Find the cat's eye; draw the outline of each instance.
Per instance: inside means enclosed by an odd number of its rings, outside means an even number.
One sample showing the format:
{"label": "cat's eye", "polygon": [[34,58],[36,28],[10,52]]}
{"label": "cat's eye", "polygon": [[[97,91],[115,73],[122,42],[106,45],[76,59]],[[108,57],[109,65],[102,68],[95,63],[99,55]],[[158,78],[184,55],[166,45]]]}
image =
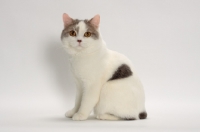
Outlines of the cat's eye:
{"label": "cat's eye", "polygon": [[76,32],[73,30],[69,32],[69,35],[72,36],[76,36]]}
{"label": "cat's eye", "polygon": [[91,36],[91,32],[85,32],[84,37],[90,37]]}

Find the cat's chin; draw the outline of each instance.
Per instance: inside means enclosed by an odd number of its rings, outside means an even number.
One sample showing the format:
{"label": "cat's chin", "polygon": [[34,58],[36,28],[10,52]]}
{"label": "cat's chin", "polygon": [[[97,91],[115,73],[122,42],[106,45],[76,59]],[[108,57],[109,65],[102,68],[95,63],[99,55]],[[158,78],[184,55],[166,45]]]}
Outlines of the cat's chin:
{"label": "cat's chin", "polygon": [[80,46],[78,46],[77,45],[76,49],[80,50],[84,48]]}

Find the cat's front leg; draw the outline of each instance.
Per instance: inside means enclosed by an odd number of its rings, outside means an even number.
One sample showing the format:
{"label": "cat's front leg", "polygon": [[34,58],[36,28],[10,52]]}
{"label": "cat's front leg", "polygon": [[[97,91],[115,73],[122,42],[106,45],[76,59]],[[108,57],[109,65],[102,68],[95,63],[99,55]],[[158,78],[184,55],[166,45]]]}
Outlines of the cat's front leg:
{"label": "cat's front leg", "polygon": [[97,103],[99,99],[100,89],[100,87],[101,89],[100,84],[96,84],[98,83],[88,86],[90,87],[85,87],[83,93],[81,103],[81,105],[77,113],[75,115],[74,113],[73,120],[81,121],[79,120],[86,120],[93,109]]}
{"label": "cat's front leg", "polygon": [[78,110],[80,106],[81,102],[81,90],[77,90],[76,95],[75,105],[73,109],[70,110],[65,113],[65,116],[69,118],[72,118],[73,116]]}
{"label": "cat's front leg", "polygon": [[76,79],[76,90],[77,88],[76,93],[76,97],[75,104],[74,108],[70,110],[65,113],[65,116],[69,118],[72,118],[74,114],[78,112],[81,102],[82,93],[82,89],[80,84]]}
{"label": "cat's front leg", "polygon": [[74,108],[70,110],[68,110],[65,114],[65,116],[69,118],[72,118],[75,113],[76,113],[76,109]]}

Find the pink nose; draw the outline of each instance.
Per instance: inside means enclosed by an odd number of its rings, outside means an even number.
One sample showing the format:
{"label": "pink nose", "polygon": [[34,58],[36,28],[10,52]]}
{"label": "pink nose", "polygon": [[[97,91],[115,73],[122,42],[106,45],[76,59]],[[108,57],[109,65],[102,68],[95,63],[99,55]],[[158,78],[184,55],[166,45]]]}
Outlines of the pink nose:
{"label": "pink nose", "polygon": [[82,40],[77,40],[77,42],[82,42]]}

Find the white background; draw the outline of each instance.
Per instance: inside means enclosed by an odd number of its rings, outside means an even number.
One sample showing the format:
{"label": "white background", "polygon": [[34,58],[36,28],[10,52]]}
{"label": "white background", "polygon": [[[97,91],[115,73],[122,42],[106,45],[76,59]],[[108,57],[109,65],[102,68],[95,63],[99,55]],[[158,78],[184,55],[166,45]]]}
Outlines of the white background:
{"label": "white background", "polygon": [[[44,0],[1,0],[0,3],[0,131],[4,132],[9,131],[31,131],[35,132],[54,131],[84,131],[86,130],[94,132],[103,130],[116,131],[164,131],[196,131],[200,130],[200,106],[199,102],[200,96],[200,0],[197,0],[100,0]],[[68,13],[72,18],[89,19],[97,14],[101,14],[101,33],[109,48],[124,54],[131,59],[145,87],[146,99],[146,107],[148,114],[148,119],[144,120],[130,121],[99,121],[91,117],[86,121],[77,122],[64,117],[64,113],[69,109],[73,107],[75,95],[75,89],[69,69],[69,64],[67,60],[67,55],[61,46],[60,35],[63,28],[62,15],[64,12]]]}

